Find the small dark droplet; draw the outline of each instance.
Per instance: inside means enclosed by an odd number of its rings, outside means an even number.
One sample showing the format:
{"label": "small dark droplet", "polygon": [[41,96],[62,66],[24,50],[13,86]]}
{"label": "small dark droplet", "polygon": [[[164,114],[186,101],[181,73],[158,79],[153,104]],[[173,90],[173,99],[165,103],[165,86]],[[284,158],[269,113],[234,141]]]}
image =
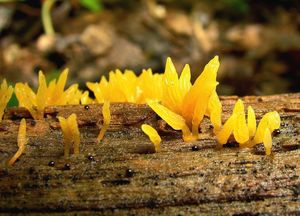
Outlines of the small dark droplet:
{"label": "small dark droplet", "polygon": [[34,120],[33,119],[30,123],[31,126],[35,126],[36,125],[36,121]]}
{"label": "small dark droplet", "polygon": [[288,126],[286,125],[288,124],[284,123],[279,124],[282,126],[280,127],[283,127]]}
{"label": "small dark droplet", "polygon": [[196,145],[195,145],[193,146],[192,147],[192,151],[198,151],[199,149],[200,148]]}
{"label": "small dark droplet", "polygon": [[264,101],[263,100],[263,99],[259,97],[258,100],[260,102]]}
{"label": "small dark droplet", "polygon": [[85,110],[89,110],[90,106],[89,108],[89,105],[85,105],[84,108]]}
{"label": "small dark droplet", "polygon": [[88,160],[93,161],[94,161],[94,157],[91,155],[89,155],[88,158]]}
{"label": "small dark droplet", "polygon": [[54,167],[55,166],[55,162],[54,161],[50,161],[48,164],[48,166]]}
{"label": "small dark droplet", "polygon": [[127,177],[132,177],[134,174],[133,170],[131,169],[127,169],[125,175]]}
{"label": "small dark droplet", "polygon": [[280,129],[275,129],[277,130],[274,130],[273,134],[274,132],[274,135],[279,135],[281,133]]}
{"label": "small dark droplet", "polygon": [[209,129],[213,129],[213,125],[209,125]]}
{"label": "small dark droplet", "polygon": [[64,166],[64,170],[70,170],[70,164],[68,163],[67,162]]}

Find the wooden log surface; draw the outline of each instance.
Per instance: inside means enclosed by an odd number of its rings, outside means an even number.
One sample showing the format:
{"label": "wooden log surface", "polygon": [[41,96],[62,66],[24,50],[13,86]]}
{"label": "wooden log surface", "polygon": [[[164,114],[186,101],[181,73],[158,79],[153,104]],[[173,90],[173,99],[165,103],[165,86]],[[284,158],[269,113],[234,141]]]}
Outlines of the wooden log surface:
{"label": "wooden log surface", "polygon": [[[112,121],[103,141],[97,144],[96,139],[102,123],[101,105],[77,106],[59,106],[46,108],[44,121],[34,121],[25,109],[13,108],[6,110],[4,119],[0,124],[0,213],[28,213],[41,214],[45,213],[66,214],[93,214],[97,212],[102,215],[197,215],[201,214],[218,215],[277,214],[277,215],[300,214],[300,93],[259,97],[249,96],[243,98],[246,105],[252,105],[259,119],[268,111],[278,110],[282,119],[281,128],[273,133],[273,151],[271,156],[265,156],[263,145],[258,145],[253,148],[239,148],[237,144],[231,141],[222,147],[216,143],[209,120],[205,118],[201,126],[201,137],[198,141],[185,143],[181,138],[181,133],[170,129],[147,105],[125,104],[111,104]],[[64,159],[63,154],[62,134],[56,116],[69,116],[72,112],[77,114],[81,138],[80,155]],[[29,140],[25,152],[12,167],[7,167],[7,162],[17,150],[17,133],[20,119],[24,117],[27,121],[27,134]],[[140,129],[141,123],[147,123],[156,127],[162,136],[161,152],[153,153],[154,147]],[[227,119],[238,97],[221,97],[223,108],[223,122]],[[55,162],[54,166],[48,166],[51,161]]]}

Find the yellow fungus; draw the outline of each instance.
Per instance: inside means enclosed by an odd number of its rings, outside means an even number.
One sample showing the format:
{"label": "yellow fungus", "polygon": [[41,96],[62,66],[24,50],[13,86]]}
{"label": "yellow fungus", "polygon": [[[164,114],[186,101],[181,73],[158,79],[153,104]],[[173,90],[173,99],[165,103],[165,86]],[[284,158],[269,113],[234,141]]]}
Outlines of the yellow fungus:
{"label": "yellow fungus", "polygon": [[230,136],[231,133],[233,133],[235,139],[238,143],[242,144],[246,143],[249,139],[249,129],[247,124],[244,110],[244,106],[243,101],[239,99],[236,103],[234,107],[233,112],[231,116],[227,121],[222,129],[217,134],[217,139],[219,140],[220,144],[225,144]]}
{"label": "yellow fungus", "polygon": [[4,112],[5,109],[7,104],[9,101],[12,95],[13,91],[13,90],[12,86],[8,86],[6,81],[5,78],[2,82],[1,86],[0,87],[0,121],[1,123]]}
{"label": "yellow fungus", "polygon": [[223,127],[220,131],[220,132],[217,133],[217,139],[219,143],[223,145],[226,144],[230,136],[233,131],[234,127],[234,124],[236,120],[236,115],[231,115],[227,121],[225,123]]}
{"label": "yellow fungus", "polygon": [[18,158],[22,155],[25,150],[26,144],[27,144],[26,131],[26,120],[23,118],[20,123],[18,134],[18,145],[19,149],[18,150],[13,157],[9,160],[8,164],[9,166],[13,165]]}
{"label": "yellow fungus", "polygon": [[87,91],[85,91],[81,94],[80,98],[80,102],[82,105],[91,104],[95,102],[89,97],[89,92]]}
{"label": "yellow fungus", "polygon": [[280,126],[280,118],[279,114],[275,111],[264,114],[258,125],[257,130],[252,142],[251,143],[252,146],[259,143],[263,142],[265,135],[265,129],[268,128],[270,133],[272,133],[276,128],[277,130]]}
{"label": "yellow fungus", "polygon": [[[27,83],[17,83],[15,89],[16,95],[19,101],[19,105],[28,109],[34,119],[43,119],[45,107],[51,105],[80,104],[103,103],[102,111],[103,117],[103,125],[97,138],[98,142],[102,140],[110,122],[110,102],[127,102],[139,104],[147,103],[153,110],[175,130],[181,130],[184,142],[199,139],[199,127],[205,115],[209,118],[214,128],[213,131],[216,135],[217,139],[220,144],[225,144],[231,136],[243,147],[251,147],[259,143],[263,143],[265,147],[267,156],[271,153],[272,143],[271,133],[280,126],[280,115],[276,112],[271,112],[264,115],[257,127],[255,113],[251,105],[247,109],[247,118],[246,118],[244,105],[242,101],[238,100],[235,105],[232,114],[222,127],[221,115],[222,113],[222,105],[217,94],[216,89],[218,82],[216,81],[217,73],[220,63],[216,55],[206,66],[193,85],[191,83],[191,73],[189,65],[185,65],[179,77],[171,58],[167,58],[164,74],[154,74],[151,69],[145,70],[138,76],[132,70],[126,70],[122,72],[119,70],[111,71],[107,80],[103,75],[98,83],[87,82],[86,85],[94,94],[96,99],[92,100],[89,96],[89,91],[82,91],[78,89],[78,84],[71,85],[68,89],[64,90],[68,73],[68,69],[62,72],[57,81],[53,79],[47,86],[45,77],[43,73],[39,71],[39,86],[36,93],[29,87]],[[79,148],[80,138],[76,119],[76,115],[71,114],[68,120],[58,117],[64,134],[65,156],[69,155],[72,146],[75,154],[79,154]],[[1,120],[5,106],[11,95],[12,91],[11,87],[7,88],[7,83],[3,81],[0,91],[0,114]],[[155,129],[147,125],[143,125],[142,129],[149,137],[153,143],[159,143],[161,140]],[[154,146],[158,152],[158,147]],[[69,121],[74,123],[74,126]]]}
{"label": "yellow fungus", "polygon": [[252,107],[250,106],[248,106],[247,120],[249,132],[249,137],[251,138],[255,135],[256,131],[256,118],[255,113]]}
{"label": "yellow fungus", "polygon": [[111,118],[110,111],[110,102],[106,101],[105,101],[102,108],[103,121],[103,125],[97,138],[98,141],[101,141],[103,139],[104,135],[107,130],[110,123]]}
{"label": "yellow fungus", "polygon": [[254,111],[251,106],[248,107],[247,124],[244,111],[244,106],[242,101],[238,100],[235,105],[232,114],[226,122],[223,127],[220,131],[216,133],[218,142],[221,144],[226,144],[232,132],[235,139],[241,146],[246,147],[252,147],[259,143],[263,143],[265,147],[266,152],[267,156],[271,154],[272,143],[272,139],[271,134],[274,130],[280,128],[280,118],[279,114],[275,111],[274,112],[270,112],[264,115],[258,125],[256,130],[256,119]]}
{"label": "yellow fungus", "polygon": [[157,152],[159,152],[161,148],[160,149],[161,138],[155,129],[149,125],[145,124],[144,123],[141,127],[143,132],[146,134],[154,145],[156,153]]}
{"label": "yellow fungus", "polygon": [[266,154],[266,155],[270,155],[271,154],[272,142],[271,132],[270,132],[269,128],[266,128],[264,134],[263,143],[265,148]]}
{"label": "yellow fungus", "polygon": [[145,103],[148,99],[153,100],[160,100],[162,96],[162,90],[161,86],[162,80],[162,75],[158,74],[153,74],[151,70],[152,69],[144,70],[143,71],[140,76],[136,76],[133,71],[127,70],[123,73],[119,70],[109,72],[109,82],[103,75],[99,83],[86,82],[86,85],[94,94],[98,103],[104,103],[105,101],[116,102],[120,102]]}
{"label": "yellow fungus", "polygon": [[[175,68],[170,58],[167,59],[165,73],[163,76],[163,96],[161,101],[161,105],[157,103],[148,103],[151,108],[174,129],[183,131],[183,139],[186,141],[194,140],[198,139],[198,133],[199,126],[205,114],[209,113],[209,116],[214,110],[218,116],[214,119],[214,123],[216,123],[216,127],[220,126],[218,122],[220,107],[215,108],[214,105],[219,106],[216,98],[211,98],[215,93],[215,89],[218,84],[216,80],[217,72],[219,65],[218,57],[216,56],[205,66],[204,70],[196,80],[193,86],[190,82],[190,69],[188,65],[185,66],[179,79]],[[209,109],[208,105],[210,100],[211,99],[211,105]],[[217,98],[217,95],[213,96]]]}
{"label": "yellow fungus", "polygon": [[211,117],[210,118],[212,124],[214,128],[214,133],[218,132],[221,128],[222,125],[221,120],[222,106],[216,91],[214,91],[211,96],[209,100],[208,105],[207,115]]}
{"label": "yellow fungus", "polygon": [[64,154],[65,158],[69,156],[71,147],[73,147],[74,154],[79,154],[80,150],[80,133],[78,127],[76,114],[71,114],[68,118],[58,117],[63,134]]}
{"label": "yellow fungus", "polygon": [[17,83],[15,87],[15,91],[20,107],[24,107],[29,110],[30,113],[34,119],[43,119],[44,115],[44,109],[46,106],[55,105],[79,104],[81,96],[81,92],[78,88],[78,83],[71,86],[66,90],[64,90],[67,78],[68,73],[68,69],[65,69],[59,77],[57,81],[55,79],[51,81],[47,87],[46,80],[44,75],[40,70],[39,75],[39,85],[36,95],[32,90],[27,83],[23,84],[24,83]]}
{"label": "yellow fungus", "polygon": [[237,142],[242,144],[247,142],[249,139],[249,132],[248,127],[246,121],[244,109],[244,105],[242,101],[242,100],[239,99],[235,105],[233,112],[233,115],[236,115],[234,124],[233,133],[234,137]]}

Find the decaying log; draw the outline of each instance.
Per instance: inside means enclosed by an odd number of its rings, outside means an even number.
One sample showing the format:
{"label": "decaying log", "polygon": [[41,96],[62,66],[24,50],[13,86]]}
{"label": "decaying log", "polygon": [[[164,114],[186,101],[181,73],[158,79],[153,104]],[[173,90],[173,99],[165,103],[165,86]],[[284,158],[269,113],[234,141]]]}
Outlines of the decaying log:
{"label": "decaying log", "polygon": [[[19,108],[8,109],[0,126],[0,212],[5,213],[17,212],[34,213],[43,213],[48,212],[66,214],[82,213],[87,214],[98,212],[104,215],[149,215],[189,215],[194,214],[243,215],[248,213],[255,214],[300,214],[300,93],[259,97],[244,97],[245,105],[252,105],[259,119],[266,111],[278,110],[282,119],[281,128],[273,133],[273,154],[265,157],[263,145],[259,145],[253,148],[239,148],[236,143],[230,142],[223,147],[219,146],[214,137],[209,120],[205,119],[201,126],[201,140],[184,144],[181,138],[181,133],[170,129],[147,105],[123,104],[111,104],[112,121],[103,141],[97,144],[96,138],[102,123],[101,105],[48,107],[45,111],[45,121],[34,121],[25,109]],[[64,159],[63,154],[62,136],[57,116],[69,116],[72,112],[77,114],[81,138],[80,155]],[[24,153],[12,167],[7,167],[7,162],[17,150],[17,132],[21,117],[26,117],[29,142]],[[153,153],[154,147],[140,129],[141,124],[146,122],[156,127],[162,136],[162,152]],[[224,112],[223,117],[228,118],[237,97],[221,97]]]}

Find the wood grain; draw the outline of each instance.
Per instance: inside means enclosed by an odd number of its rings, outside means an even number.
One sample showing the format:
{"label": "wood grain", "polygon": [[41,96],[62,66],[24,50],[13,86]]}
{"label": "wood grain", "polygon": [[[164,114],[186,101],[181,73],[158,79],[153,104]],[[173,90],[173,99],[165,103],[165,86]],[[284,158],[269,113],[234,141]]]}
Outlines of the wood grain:
{"label": "wood grain", "polygon": [[[125,104],[111,104],[112,121],[103,141],[97,144],[96,138],[102,124],[101,105],[77,106],[59,106],[46,108],[44,121],[34,121],[25,109],[17,108],[8,109],[0,126],[0,213],[12,213],[41,214],[45,213],[66,214],[93,214],[98,213],[102,215],[197,215],[202,214],[213,215],[300,214],[300,93],[259,97],[251,96],[243,98],[247,105],[252,105],[259,119],[267,111],[277,110],[281,114],[282,121],[280,130],[273,133],[273,154],[265,157],[263,144],[250,149],[238,147],[237,143],[230,142],[223,147],[218,145],[213,134],[209,120],[205,118],[201,126],[201,140],[184,144],[181,138],[181,133],[170,129],[147,105]],[[81,134],[80,155],[64,160],[63,153],[62,136],[57,116],[66,117],[76,112]],[[12,167],[7,167],[7,162],[17,150],[17,131],[21,117],[26,117],[29,142],[24,153]],[[162,152],[154,153],[154,147],[140,129],[141,123],[148,123],[157,128],[162,136]],[[224,122],[231,112],[237,97],[221,97],[224,112],[223,117]],[[55,166],[48,166],[51,161],[55,162]]]}

